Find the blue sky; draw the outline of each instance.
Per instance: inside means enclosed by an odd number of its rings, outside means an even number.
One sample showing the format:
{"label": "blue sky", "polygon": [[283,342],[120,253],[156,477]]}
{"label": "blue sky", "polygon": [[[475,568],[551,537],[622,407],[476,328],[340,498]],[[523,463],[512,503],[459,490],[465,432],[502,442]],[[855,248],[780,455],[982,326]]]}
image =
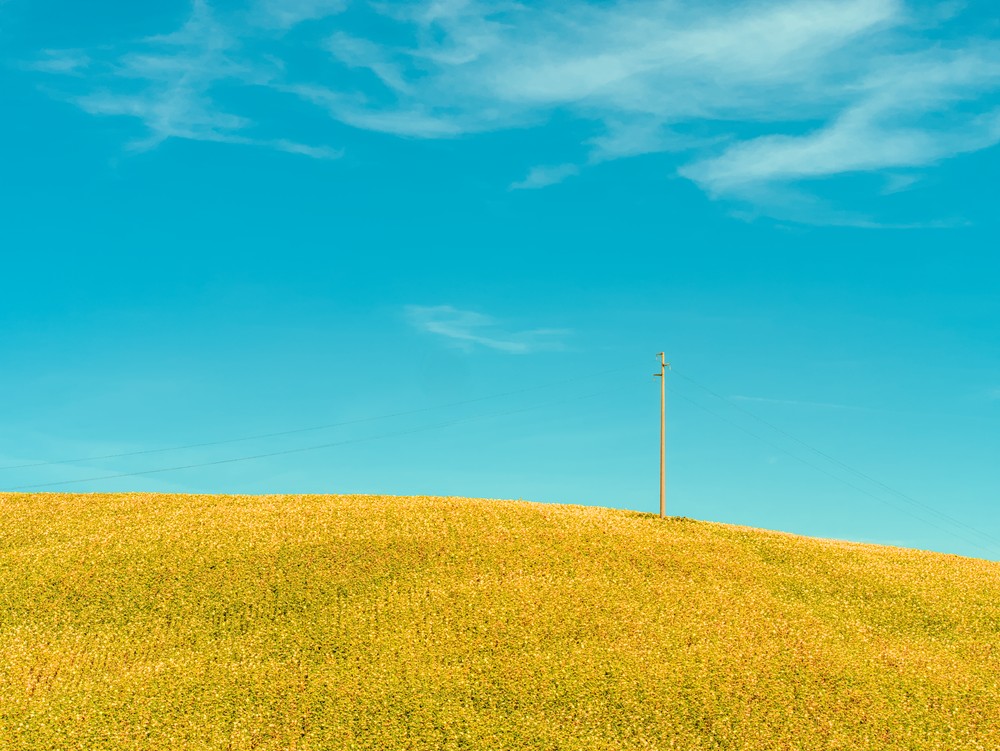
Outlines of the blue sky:
{"label": "blue sky", "polygon": [[1000,560],[1000,294],[996,179],[1000,169],[1000,17],[991,3],[864,1],[479,3],[454,0],[372,3],[345,0],[272,0],[140,3],[7,0],[0,3],[0,159],[2,287],[0,298],[0,487],[36,490],[448,494],[593,504],[654,511],[658,502],[658,395],[654,354],[663,349],[677,368],[670,380],[669,513],[813,535],[920,547]]}

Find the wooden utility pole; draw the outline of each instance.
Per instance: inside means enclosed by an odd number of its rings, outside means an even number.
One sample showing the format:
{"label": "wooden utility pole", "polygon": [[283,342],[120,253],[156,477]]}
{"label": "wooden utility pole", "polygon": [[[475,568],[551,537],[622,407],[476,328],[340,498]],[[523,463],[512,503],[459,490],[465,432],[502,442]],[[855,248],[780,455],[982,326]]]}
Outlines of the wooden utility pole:
{"label": "wooden utility pole", "polygon": [[660,450],[660,501],[659,512],[660,518],[665,518],[666,476],[666,451],[665,408],[666,404],[665,381],[665,373],[671,364],[665,361],[663,352],[657,354],[660,361],[660,373],[654,373],[654,377],[659,377],[661,381]]}

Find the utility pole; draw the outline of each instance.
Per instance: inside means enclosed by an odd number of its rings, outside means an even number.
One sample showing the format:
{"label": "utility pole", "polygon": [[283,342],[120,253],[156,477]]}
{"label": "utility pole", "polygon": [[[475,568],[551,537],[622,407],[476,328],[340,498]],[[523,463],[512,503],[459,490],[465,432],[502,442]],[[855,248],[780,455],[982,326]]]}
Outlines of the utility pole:
{"label": "utility pole", "polygon": [[657,354],[660,362],[660,372],[652,375],[661,379],[660,452],[660,501],[659,512],[660,518],[665,518],[666,476],[666,424],[665,420],[666,414],[665,371],[670,368],[670,363],[665,361],[663,352]]}

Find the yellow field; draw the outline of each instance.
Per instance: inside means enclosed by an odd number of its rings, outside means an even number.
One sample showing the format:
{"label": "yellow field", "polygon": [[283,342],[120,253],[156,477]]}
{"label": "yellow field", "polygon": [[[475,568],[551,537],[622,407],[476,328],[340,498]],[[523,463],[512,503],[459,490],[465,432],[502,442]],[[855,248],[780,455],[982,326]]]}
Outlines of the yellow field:
{"label": "yellow field", "polygon": [[605,509],[465,499],[352,496],[0,495],[0,749],[444,749],[1000,749],[1000,564],[915,551],[810,539],[737,527]]}

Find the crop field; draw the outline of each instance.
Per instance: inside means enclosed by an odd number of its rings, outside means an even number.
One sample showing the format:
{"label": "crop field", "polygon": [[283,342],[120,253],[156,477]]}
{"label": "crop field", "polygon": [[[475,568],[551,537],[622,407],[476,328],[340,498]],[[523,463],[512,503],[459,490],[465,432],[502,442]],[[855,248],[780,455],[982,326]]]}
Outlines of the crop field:
{"label": "crop field", "polygon": [[54,749],[942,749],[1000,750],[1000,564],[954,556],[806,538],[746,528],[606,509],[458,498],[351,496],[248,496],[0,494],[0,749]]}

